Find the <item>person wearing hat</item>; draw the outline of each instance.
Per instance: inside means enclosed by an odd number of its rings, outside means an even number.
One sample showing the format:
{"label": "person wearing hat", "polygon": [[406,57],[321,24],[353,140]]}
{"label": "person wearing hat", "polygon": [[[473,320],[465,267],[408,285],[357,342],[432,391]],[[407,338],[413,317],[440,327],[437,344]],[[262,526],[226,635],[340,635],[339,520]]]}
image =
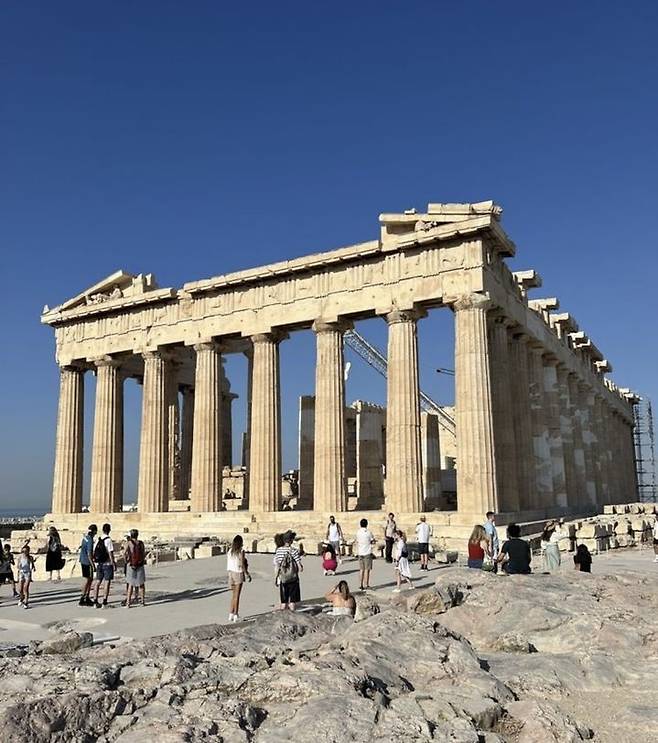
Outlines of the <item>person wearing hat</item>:
{"label": "person wearing hat", "polygon": [[303,571],[303,567],[299,550],[293,546],[296,535],[291,529],[283,533],[283,546],[277,548],[274,559],[276,570],[276,581],[279,585],[280,601],[280,609],[289,609],[294,612],[297,603],[301,602],[301,595],[299,573]]}
{"label": "person wearing hat", "polygon": [[426,521],[426,517],[423,513],[420,518],[420,522],[416,525],[416,535],[421,564],[420,566],[420,570],[428,571],[429,542],[432,534],[432,528]]}

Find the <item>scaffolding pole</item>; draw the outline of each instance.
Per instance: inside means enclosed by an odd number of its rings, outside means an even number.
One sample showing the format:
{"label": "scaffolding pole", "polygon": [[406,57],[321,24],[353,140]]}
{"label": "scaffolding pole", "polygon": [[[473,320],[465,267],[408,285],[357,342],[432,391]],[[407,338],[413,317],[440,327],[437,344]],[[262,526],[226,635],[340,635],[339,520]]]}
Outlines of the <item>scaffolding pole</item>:
{"label": "scaffolding pole", "polygon": [[634,422],[633,432],[636,464],[638,494],[640,502],[657,502],[655,458],[654,426],[651,401],[645,397],[640,397],[637,403],[633,406]]}

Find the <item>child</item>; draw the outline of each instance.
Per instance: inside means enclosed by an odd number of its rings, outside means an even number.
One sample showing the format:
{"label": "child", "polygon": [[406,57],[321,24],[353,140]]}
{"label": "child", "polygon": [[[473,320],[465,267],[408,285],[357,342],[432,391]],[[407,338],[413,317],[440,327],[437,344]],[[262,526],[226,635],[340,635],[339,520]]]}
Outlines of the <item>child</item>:
{"label": "child", "polygon": [[401,591],[401,585],[403,581],[408,583],[409,587],[413,589],[413,584],[411,578],[411,573],[408,558],[408,552],[406,542],[406,537],[403,531],[397,529],[394,533],[396,560],[395,558],[396,565],[395,569],[397,581],[397,586],[393,591],[397,593]]}
{"label": "child", "polygon": [[27,543],[22,549],[18,562],[19,586],[20,595],[18,605],[23,607],[24,609],[28,609],[29,601],[29,589],[32,578],[32,573],[35,569],[35,563],[33,558],[30,553],[30,549]]}
{"label": "child", "polygon": [[16,589],[16,580],[15,580],[12,567],[15,563],[10,544],[6,543],[0,557],[0,584],[7,582],[12,584],[13,596],[15,599],[18,595]]}
{"label": "child", "polygon": [[584,572],[592,573],[591,572],[592,557],[586,545],[581,544],[576,547],[576,552],[573,559],[575,569]]}
{"label": "child", "polygon": [[331,542],[325,545],[323,549],[323,561],[322,565],[325,576],[330,575],[335,575],[338,564],[335,549]]}

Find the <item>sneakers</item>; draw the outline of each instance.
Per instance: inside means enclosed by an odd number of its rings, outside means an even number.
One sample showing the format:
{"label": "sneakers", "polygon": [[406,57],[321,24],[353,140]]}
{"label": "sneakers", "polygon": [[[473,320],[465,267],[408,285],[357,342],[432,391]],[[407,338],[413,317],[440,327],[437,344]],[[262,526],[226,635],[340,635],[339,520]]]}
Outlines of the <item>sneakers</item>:
{"label": "sneakers", "polygon": [[228,618],[228,622],[233,622],[236,615],[232,614],[234,613],[229,613]]}
{"label": "sneakers", "polygon": [[94,603],[94,605],[96,609],[100,609],[102,608],[102,604],[97,599]]}
{"label": "sneakers", "polygon": [[233,619],[231,620],[235,623],[242,620],[241,619],[239,615],[240,614],[233,614]]}
{"label": "sneakers", "polygon": [[96,605],[95,604],[94,600],[91,599],[90,596],[86,596],[85,599],[85,603],[84,605],[88,607],[92,607]]}
{"label": "sneakers", "polygon": [[20,597],[17,603],[17,604],[19,607],[23,607],[24,606],[24,602],[23,601]]}
{"label": "sneakers", "polygon": [[22,608],[26,610],[29,608],[27,603],[21,602],[22,604]]}
{"label": "sneakers", "polygon": [[86,597],[82,595],[79,601],[79,606],[86,606]]}

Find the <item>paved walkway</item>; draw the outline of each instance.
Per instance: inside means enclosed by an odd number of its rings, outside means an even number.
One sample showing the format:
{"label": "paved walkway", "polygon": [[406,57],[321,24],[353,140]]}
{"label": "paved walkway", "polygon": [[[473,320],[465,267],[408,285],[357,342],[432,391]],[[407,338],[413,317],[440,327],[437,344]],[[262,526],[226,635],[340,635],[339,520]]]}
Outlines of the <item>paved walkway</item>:
{"label": "paved walkway", "polygon": [[[128,609],[121,606],[123,583],[113,583],[109,606],[105,609],[80,607],[78,603],[81,581],[77,579],[64,580],[60,583],[41,582],[33,584],[31,606],[27,611],[19,607],[10,596],[11,589],[7,586],[0,586],[0,645],[46,639],[55,628],[91,631],[98,640],[122,637],[148,637],[208,623],[226,623],[230,598],[226,583],[226,556],[213,558],[165,563],[147,568],[147,606]],[[278,590],[274,585],[271,555],[254,554],[249,556],[252,581],[244,586],[240,611],[243,618],[252,617],[278,607]],[[347,580],[352,590],[358,589],[358,561],[350,557],[343,562],[338,576],[323,576],[320,557],[308,555],[304,560],[304,571],[301,575],[303,604],[323,603],[323,595],[341,579]],[[633,572],[658,574],[658,563],[654,563],[652,549],[620,549],[594,557],[593,570],[597,573]],[[371,583],[375,593],[389,594],[396,584],[393,566],[378,558],[374,563]],[[450,570],[449,566],[432,563],[427,573],[420,572],[415,562],[412,567],[416,587],[425,588],[432,586],[440,570]],[[563,553],[563,570],[572,570],[572,556]],[[540,569],[540,562],[535,560],[535,569]]]}

